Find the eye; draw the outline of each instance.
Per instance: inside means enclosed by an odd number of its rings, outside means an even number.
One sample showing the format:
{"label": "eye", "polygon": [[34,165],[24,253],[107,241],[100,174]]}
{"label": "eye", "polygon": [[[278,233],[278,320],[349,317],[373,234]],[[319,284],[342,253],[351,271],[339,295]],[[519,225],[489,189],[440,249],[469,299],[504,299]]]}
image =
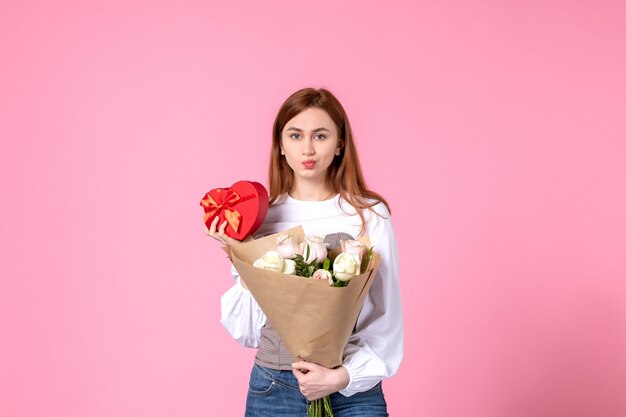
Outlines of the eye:
{"label": "eye", "polygon": [[317,134],[315,137],[316,139],[321,140],[325,140],[326,138],[327,137],[323,134]]}
{"label": "eye", "polygon": [[292,133],[289,137],[293,139],[297,140],[301,138],[301,135],[298,133]]}

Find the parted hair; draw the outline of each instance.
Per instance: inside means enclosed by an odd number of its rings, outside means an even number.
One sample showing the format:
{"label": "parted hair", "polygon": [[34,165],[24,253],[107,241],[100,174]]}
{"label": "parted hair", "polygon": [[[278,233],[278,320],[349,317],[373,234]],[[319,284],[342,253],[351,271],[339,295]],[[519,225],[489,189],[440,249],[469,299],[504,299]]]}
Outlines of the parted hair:
{"label": "parted hair", "polygon": [[281,138],[282,132],[289,120],[308,108],[315,107],[326,111],[337,127],[339,134],[340,155],[336,156],[327,171],[326,182],[329,189],[335,194],[340,194],[340,200],[346,201],[355,208],[362,222],[361,235],[365,230],[365,220],[361,209],[367,209],[378,215],[372,208],[379,202],[383,203],[390,212],[389,204],[381,195],[368,189],[363,176],[354,141],[354,136],[346,112],[337,98],[327,89],[304,88],[294,93],[285,100],[278,112],[273,125],[272,144],[269,167],[269,190],[270,204],[274,203],[280,196],[291,191],[294,184],[294,175],[285,158],[281,156]]}

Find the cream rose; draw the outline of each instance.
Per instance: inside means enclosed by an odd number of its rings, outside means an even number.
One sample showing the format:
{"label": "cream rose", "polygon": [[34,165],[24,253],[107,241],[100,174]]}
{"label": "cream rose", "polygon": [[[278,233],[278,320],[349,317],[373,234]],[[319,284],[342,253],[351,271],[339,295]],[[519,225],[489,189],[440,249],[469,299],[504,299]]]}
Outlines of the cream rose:
{"label": "cream rose", "polygon": [[335,259],[333,265],[333,273],[336,278],[341,281],[346,282],[355,276],[359,274],[360,270],[360,260],[358,259],[358,255],[351,253],[340,253]]}
{"label": "cream rose", "polygon": [[256,260],[253,264],[253,266],[260,268],[277,272],[282,272],[285,262],[281,255],[276,251],[268,251],[260,258]]}
{"label": "cream rose", "polygon": [[317,269],[313,274],[311,278],[313,279],[326,280],[328,281],[329,285],[333,286],[333,279],[332,275],[329,271],[322,269]]}
{"label": "cream rose", "polygon": [[296,271],[296,264],[294,260],[290,259],[285,259],[283,268],[282,273],[284,274],[295,275]]}
{"label": "cream rose", "polygon": [[256,260],[253,264],[253,266],[259,268],[287,274],[295,275],[296,269],[296,265],[294,260],[288,259],[283,259],[281,255],[276,251],[268,251],[263,257]]}

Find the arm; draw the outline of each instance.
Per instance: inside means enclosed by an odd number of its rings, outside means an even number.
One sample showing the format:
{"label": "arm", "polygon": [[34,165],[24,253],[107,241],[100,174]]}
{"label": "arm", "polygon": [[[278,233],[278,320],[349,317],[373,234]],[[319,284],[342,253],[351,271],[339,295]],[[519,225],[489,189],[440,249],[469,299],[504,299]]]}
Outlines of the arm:
{"label": "arm", "polygon": [[370,389],[381,380],[395,374],[402,360],[403,352],[403,329],[398,280],[397,253],[395,237],[387,209],[381,204],[375,208],[387,218],[372,217],[366,228],[375,251],[381,255],[381,264],[358,319],[355,332],[351,336],[345,349],[343,366],[333,369],[329,369],[311,362],[299,361],[293,364],[293,372],[298,381],[300,390],[308,400],[312,401],[334,392],[347,396]]}
{"label": "arm", "polygon": [[[245,347],[258,347],[260,338],[260,329],[265,324],[266,318],[264,314],[244,284],[234,266],[231,266],[231,273],[236,282],[221,298],[221,317],[220,321],[232,337]],[[226,220],[218,228],[219,216],[216,216],[209,229],[205,227],[207,235],[217,240],[224,246],[240,244],[239,241],[231,238],[225,234]]]}
{"label": "arm", "polygon": [[356,330],[351,336],[345,349],[343,367],[347,369],[350,379],[347,386],[338,392],[347,396],[370,389],[381,380],[396,374],[403,357],[403,345],[404,341],[401,302],[399,289],[397,244],[389,212],[381,202],[375,208],[385,219],[370,213],[367,229],[373,249],[381,255],[381,264],[357,321]]}
{"label": "arm", "polygon": [[266,317],[248,290],[242,286],[242,281],[236,269],[232,265],[231,270],[235,283],[221,298],[221,319],[220,321],[232,337],[245,347],[258,347],[260,339],[260,330],[265,323]]}

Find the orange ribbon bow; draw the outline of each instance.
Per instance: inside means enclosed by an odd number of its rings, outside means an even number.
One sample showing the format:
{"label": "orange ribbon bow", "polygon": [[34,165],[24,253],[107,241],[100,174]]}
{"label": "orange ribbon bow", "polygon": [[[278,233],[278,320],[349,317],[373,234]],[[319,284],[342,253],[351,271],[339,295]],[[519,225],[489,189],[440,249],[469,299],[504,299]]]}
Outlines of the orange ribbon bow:
{"label": "orange ribbon bow", "polygon": [[205,212],[204,219],[205,224],[208,219],[223,212],[228,223],[236,233],[238,230],[242,216],[239,212],[231,207],[236,203],[240,201],[240,197],[238,193],[229,188],[221,188],[216,189],[217,195],[217,203],[209,193],[205,195],[200,204],[204,209]]}

